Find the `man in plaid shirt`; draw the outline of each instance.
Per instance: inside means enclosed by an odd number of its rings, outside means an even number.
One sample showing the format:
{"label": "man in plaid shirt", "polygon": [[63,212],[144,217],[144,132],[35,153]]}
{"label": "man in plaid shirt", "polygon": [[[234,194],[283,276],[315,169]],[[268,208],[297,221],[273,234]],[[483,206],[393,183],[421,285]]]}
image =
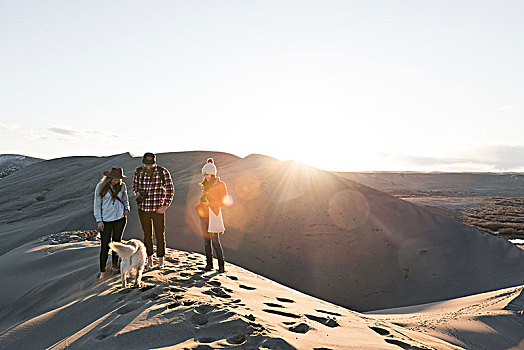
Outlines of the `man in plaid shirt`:
{"label": "man in plaid shirt", "polygon": [[165,242],[165,212],[172,202],[175,191],[172,179],[168,170],[156,164],[156,156],[152,153],[145,153],[142,160],[143,166],[136,168],[133,179],[132,190],[134,192],[138,205],[138,210],[140,222],[144,233],[144,242],[148,256],[146,270],[152,266],[153,245],[152,230],[154,226],[154,230],[157,244],[157,253],[159,268],[164,268]]}

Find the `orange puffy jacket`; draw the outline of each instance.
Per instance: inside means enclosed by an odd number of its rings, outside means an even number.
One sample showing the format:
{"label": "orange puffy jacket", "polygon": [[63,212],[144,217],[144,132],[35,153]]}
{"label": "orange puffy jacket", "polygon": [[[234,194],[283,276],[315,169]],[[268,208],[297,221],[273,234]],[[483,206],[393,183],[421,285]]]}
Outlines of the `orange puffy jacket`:
{"label": "orange puffy jacket", "polygon": [[224,205],[224,198],[228,195],[226,186],[224,182],[217,178],[215,183],[210,187],[208,191],[202,190],[202,193],[200,197],[201,201],[206,194],[209,202],[209,206],[204,204],[200,201],[196,207],[197,212],[200,217],[208,217],[209,215],[208,208],[212,208],[211,209],[215,215],[219,214],[220,207]]}

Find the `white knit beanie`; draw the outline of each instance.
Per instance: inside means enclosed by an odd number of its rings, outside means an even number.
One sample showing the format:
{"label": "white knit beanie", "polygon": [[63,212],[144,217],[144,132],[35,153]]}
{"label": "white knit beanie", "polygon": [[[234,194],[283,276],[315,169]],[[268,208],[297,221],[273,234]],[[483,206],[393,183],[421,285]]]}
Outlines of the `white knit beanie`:
{"label": "white knit beanie", "polygon": [[216,166],[214,165],[214,161],[212,158],[208,158],[207,161],[207,163],[203,166],[202,170],[202,174],[204,175],[209,174],[216,176],[217,172]]}

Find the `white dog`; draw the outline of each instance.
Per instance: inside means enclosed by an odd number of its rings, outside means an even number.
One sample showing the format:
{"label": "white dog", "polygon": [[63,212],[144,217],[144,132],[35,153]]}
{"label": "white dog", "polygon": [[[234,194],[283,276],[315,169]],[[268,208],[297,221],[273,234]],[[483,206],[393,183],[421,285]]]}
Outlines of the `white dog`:
{"label": "white dog", "polygon": [[120,270],[121,272],[121,280],[123,288],[127,287],[127,283],[126,278],[128,273],[131,275],[134,269],[135,275],[135,286],[141,287],[141,280],[146,258],[146,249],[143,243],[140,240],[132,239],[125,243],[115,242],[109,243],[110,248],[120,256],[121,260]]}

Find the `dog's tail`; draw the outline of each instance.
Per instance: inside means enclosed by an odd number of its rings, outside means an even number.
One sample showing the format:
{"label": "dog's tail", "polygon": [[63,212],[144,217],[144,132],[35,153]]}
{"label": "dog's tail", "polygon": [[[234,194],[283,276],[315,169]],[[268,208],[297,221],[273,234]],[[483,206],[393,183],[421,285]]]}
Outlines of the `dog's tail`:
{"label": "dog's tail", "polygon": [[137,245],[133,244],[134,245],[125,244],[118,242],[109,242],[109,247],[114,251],[122,258],[124,258],[132,256],[138,249]]}

